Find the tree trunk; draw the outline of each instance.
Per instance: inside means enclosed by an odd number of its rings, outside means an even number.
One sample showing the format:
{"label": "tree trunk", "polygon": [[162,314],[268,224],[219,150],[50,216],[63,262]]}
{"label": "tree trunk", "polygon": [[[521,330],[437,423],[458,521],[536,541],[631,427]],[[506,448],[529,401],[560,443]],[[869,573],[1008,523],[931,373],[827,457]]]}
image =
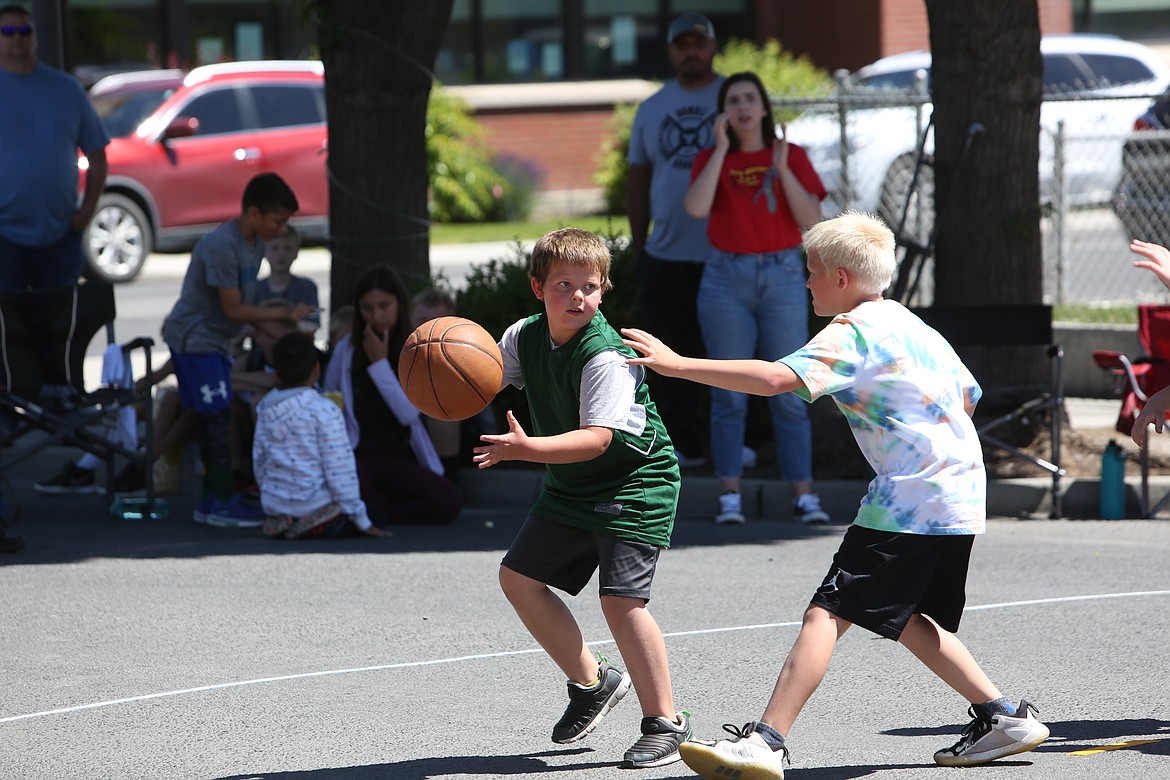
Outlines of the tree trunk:
{"label": "tree trunk", "polygon": [[351,303],[355,281],[368,266],[381,263],[393,265],[411,288],[425,286],[430,276],[429,254],[428,181],[425,136],[426,109],[433,78],[431,70],[453,7],[453,0],[354,2],[350,0],[317,0],[311,5],[318,15],[318,34],[325,71],[329,134],[331,286],[331,309]]}
{"label": "tree trunk", "polygon": [[[1040,106],[1042,97],[1042,65],[1038,11],[1036,0],[926,0],[932,52],[932,87],[936,172],[935,303],[941,306],[967,304],[1039,304],[1042,300],[1042,259],[1038,179]],[[1044,361],[1035,359],[1035,351],[997,348],[963,353],[973,372],[984,386],[1040,383],[1047,372]]]}

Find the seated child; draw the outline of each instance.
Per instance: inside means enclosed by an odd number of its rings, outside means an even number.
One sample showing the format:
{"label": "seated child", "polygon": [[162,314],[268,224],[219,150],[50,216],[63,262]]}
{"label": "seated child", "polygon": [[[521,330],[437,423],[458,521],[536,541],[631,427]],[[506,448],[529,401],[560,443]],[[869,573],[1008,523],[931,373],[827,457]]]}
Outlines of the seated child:
{"label": "seated child", "polygon": [[315,332],[320,325],[320,316],[317,285],[312,279],[291,274],[291,266],[299,254],[300,238],[294,227],[288,226],[283,234],[267,241],[265,255],[269,268],[269,275],[257,281],[251,293],[250,302],[258,304],[270,299],[279,298],[291,304],[301,303],[310,304],[315,310],[298,323],[300,327],[311,333]]}
{"label": "seated child", "polygon": [[315,389],[320,373],[320,355],[308,333],[294,331],[281,337],[270,350],[279,385],[260,400],[252,451],[253,465],[260,489],[261,504],[267,517],[263,527],[265,535],[276,538],[326,538],[341,535],[352,525],[368,536],[381,537],[388,535],[372,523],[360,495],[355,462],[340,409]]}

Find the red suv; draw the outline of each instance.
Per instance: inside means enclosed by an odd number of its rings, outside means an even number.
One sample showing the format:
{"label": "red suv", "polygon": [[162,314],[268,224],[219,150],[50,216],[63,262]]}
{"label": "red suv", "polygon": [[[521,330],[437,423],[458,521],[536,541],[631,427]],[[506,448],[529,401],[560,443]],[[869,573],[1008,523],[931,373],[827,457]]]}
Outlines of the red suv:
{"label": "red suv", "polygon": [[[202,66],[184,75],[179,71],[148,71],[110,76],[96,83],[89,93],[113,140],[107,148],[110,175],[92,221],[83,238],[89,261],[87,275],[117,282],[136,277],[151,250],[185,250],[214,226],[239,214],[241,194],[248,180],[257,173],[275,171],[291,185],[301,206],[292,222],[307,239],[322,240],[328,235],[327,134],[323,66],[317,61],[255,61]],[[83,186],[87,161],[79,158]]]}

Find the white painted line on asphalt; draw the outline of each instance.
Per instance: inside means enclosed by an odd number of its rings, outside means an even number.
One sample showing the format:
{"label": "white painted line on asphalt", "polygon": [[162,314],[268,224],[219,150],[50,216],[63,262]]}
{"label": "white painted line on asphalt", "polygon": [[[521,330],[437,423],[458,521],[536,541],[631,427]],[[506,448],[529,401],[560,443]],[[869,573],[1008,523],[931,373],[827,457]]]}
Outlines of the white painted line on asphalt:
{"label": "white painted line on asphalt", "polygon": [[[355,673],[411,668],[504,658],[545,652],[541,648],[512,651],[343,669],[312,672],[216,684],[124,698],[0,718],[0,724],[112,706],[116,705],[260,684]],[[1151,596],[1170,596],[1170,590],[1147,591],[1089,595],[1015,601],[967,607],[965,611],[976,611],[1083,601]],[[760,624],[665,633],[664,638],[670,638],[755,630],[796,627],[801,625],[801,620],[779,623]],[[589,646],[614,644],[613,639],[590,642]]]}

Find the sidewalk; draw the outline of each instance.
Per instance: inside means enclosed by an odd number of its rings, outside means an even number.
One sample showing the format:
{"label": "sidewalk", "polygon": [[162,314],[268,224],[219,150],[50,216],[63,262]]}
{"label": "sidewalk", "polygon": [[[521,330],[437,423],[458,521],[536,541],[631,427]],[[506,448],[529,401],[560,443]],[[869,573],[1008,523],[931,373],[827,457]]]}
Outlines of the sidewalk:
{"label": "sidewalk", "polygon": [[[37,522],[41,518],[57,521],[68,519],[68,532],[92,535],[97,545],[111,526],[134,526],[138,524],[116,521],[107,511],[110,501],[99,495],[46,495],[35,493],[33,482],[54,475],[66,460],[77,456],[76,449],[51,445],[3,475],[22,512],[10,534],[32,542],[48,531]],[[464,469],[459,476],[467,510],[460,523],[481,512],[525,512],[542,488],[543,470],[536,468],[500,466],[489,470]],[[1045,475],[1020,479],[991,479],[988,484],[988,517],[1047,520],[1051,509],[1051,479]],[[791,522],[788,484],[776,479],[744,479],[742,487],[744,512],[750,522]],[[712,476],[684,472],[678,515],[680,522],[708,522],[717,503],[718,481]],[[864,480],[823,480],[816,483],[823,505],[837,524],[850,523],[868,486]],[[190,494],[167,497],[170,518],[154,525],[166,525],[171,529],[164,534],[178,543],[212,534],[254,534],[244,531],[230,532],[194,524],[189,518],[195,501]],[[1098,479],[1065,477],[1062,481],[1064,517],[1074,519],[1097,518]],[[1069,412],[1073,427],[1111,427],[1116,415],[1116,402],[1069,398]],[[1127,472],[1129,515],[1135,516],[1140,485],[1135,464],[1130,463]],[[1170,489],[1170,476],[1151,477],[1151,491],[1154,501]],[[48,523],[60,532],[60,522]],[[105,477],[99,468],[99,482]]]}

